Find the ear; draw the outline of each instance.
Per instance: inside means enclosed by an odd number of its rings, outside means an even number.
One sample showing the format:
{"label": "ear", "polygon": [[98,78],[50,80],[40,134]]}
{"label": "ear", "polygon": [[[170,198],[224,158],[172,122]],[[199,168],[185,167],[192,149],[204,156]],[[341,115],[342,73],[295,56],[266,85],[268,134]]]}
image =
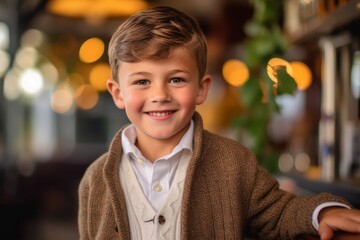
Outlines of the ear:
{"label": "ear", "polygon": [[119,109],[124,109],[125,107],[125,106],[121,90],[118,82],[112,79],[108,79],[106,83],[107,84],[107,88],[112,97],[115,104]]}
{"label": "ear", "polygon": [[196,104],[199,105],[203,103],[206,100],[208,92],[210,88],[212,79],[211,80],[211,76],[207,74],[201,80],[198,93],[197,94],[196,100]]}

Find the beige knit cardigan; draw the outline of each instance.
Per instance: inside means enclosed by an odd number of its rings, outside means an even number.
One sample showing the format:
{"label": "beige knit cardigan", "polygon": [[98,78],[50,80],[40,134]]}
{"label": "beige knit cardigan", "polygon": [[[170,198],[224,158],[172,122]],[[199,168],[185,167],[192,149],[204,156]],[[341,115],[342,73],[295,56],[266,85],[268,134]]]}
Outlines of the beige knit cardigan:
{"label": "beige knit cardigan", "polygon": [[[346,202],[340,198],[326,193],[311,197],[298,197],[280,190],[277,181],[265,170],[259,166],[253,153],[238,142],[208,132],[203,129],[201,117],[197,112],[193,118],[195,123],[193,155],[189,163],[184,186],[181,209],[181,240],[243,239],[248,232],[257,233],[260,239],[294,239],[302,234],[317,234],[312,225],[312,214],[316,206],[323,202],[328,201]],[[108,151],[89,166],[81,181],[79,188],[79,211],[78,220],[81,239],[98,239],[102,240],[111,239],[130,239],[130,231],[124,192],[121,188],[119,174],[119,165],[122,155],[121,130],[115,135]]]}

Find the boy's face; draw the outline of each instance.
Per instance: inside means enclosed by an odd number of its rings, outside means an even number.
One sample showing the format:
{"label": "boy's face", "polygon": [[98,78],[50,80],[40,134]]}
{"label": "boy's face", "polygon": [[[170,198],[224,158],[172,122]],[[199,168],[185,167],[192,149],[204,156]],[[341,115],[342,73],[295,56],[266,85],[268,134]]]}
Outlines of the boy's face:
{"label": "boy's face", "polygon": [[125,110],[129,119],[136,127],[138,140],[142,145],[150,143],[154,140],[177,144],[188,128],[190,120],[194,113],[196,105],[203,103],[205,101],[210,85],[211,80],[208,75],[199,80],[199,75],[196,62],[187,50],[183,48],[175,48],[169,58],[154,61],[150,60],[146,60],[133,63],[125,62],[121,62],[118,73],[119,81],[109,80],[107,85],[117,107]]}

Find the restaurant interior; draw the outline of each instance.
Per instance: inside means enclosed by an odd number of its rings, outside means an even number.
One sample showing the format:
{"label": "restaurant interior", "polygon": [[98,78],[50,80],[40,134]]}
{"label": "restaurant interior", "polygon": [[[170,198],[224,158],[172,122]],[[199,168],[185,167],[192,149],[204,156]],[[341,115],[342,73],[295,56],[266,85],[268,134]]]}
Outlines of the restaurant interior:
{"label": "restaurant interior", "polygon": [[191,15],[197,19],[208,41],[208,71],[213,80],[207,101],[196,109],[204,119],[204,127],[210,131],[239,141],[255,153],[260,164],[278,179],[281,188],[299,195],[310,195],[326,191],[345,197],[356,207],[360,208],[360,0],[284,0],[278,1],[256,0],[11,0],[0,0],[0,239],[38,240],[79,239],[77,224],[78,196],[78,185],[87,167],[107,150],[115,133],[123,126],[129,123],[124,111],[116,108],[106,88],[106,82],[110,77],[107,49],[112,33],[129,16],[143,9],[161,5],[174,7]]}

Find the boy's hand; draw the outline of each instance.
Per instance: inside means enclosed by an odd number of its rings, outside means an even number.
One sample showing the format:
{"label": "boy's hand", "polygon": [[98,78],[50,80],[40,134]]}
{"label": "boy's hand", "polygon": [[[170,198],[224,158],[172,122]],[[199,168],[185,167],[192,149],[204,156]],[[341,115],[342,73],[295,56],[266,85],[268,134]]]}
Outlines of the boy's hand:
{"label": "boy's hand", "polygon": [[347,240],[356,239],[360,239],[360,211],[358,210],[336,207],[330,207],[322,210],[319,215],[319,226],[318,231],[320,235],[320,240],[342,239]]}

